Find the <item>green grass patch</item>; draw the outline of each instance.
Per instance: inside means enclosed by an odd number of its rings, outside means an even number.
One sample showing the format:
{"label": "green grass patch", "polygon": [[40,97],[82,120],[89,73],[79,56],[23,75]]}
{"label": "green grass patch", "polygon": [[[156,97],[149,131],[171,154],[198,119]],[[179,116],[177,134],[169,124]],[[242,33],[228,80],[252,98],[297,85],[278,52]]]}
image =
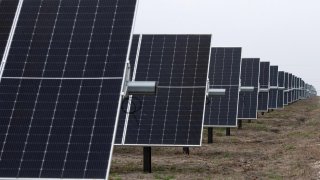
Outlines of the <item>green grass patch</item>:
{"label": "green grass patch", "polygon": [[248,123],[247,126],[248,126],[254,129],[254,130],[261,131],[268,131],[268,128],[266,124],[258,123]]}
{"label": "green grass patch", "polygon": [[269,172],[267,175],[267,177],[271,180],[282,180],[283,179],[282,176],[273,172]]}
{"label": "green grass patch", "polygon": [[283,145],[284,150],[287,151],[295,150],[296,148],[294,145],[290,144],[287,144]]}
{"label": "green grass patch", "polygon": [[154,173],[154,178],[158,180],[170,180],[175,179],[175,176],[174,175],[170,175],[160,174],[156,173],[155,175]]}
{"label": "green grass patch", "polygon": [[297,138],[300,137],[304,138],[308,138],[312,136],[312,133],[308,132],[294,131],[292,133],[291,131],[288,135],[288,136]]}

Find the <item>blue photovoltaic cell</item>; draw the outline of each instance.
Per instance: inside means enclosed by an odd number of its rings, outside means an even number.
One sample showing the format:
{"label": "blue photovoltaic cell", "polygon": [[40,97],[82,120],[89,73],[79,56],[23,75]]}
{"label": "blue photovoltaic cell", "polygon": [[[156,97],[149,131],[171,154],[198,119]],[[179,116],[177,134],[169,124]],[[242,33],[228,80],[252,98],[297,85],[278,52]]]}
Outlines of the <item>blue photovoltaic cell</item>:
{"label": "blue photovoltaic cell", "polygon": [[270,88],[271,88],[269,92],[269,109],[275,109],[277,108],[278,94],[278,66],[270,66]]}
{"label": "blue photovoltaic cell", "polygon": [[211,55],[209,73],[209,78],[210,88],[222,89],[226,89],[226,94],[223,96],[219,96],[209,97],[208,102],[206,106],[205,118],[204,125],[210,127],[216,126],[225,127],[233,127],[237,126],[237,115],[238,107],[239,87],[240,76],[241,62],[241,48],[211,48]]}
{"label": "blue photovoltaic cell", "polygon": [[0,62],[1,62],[5,48],[7,44],[7,39],[8,41],[10,31],[12,26],[15,15],[19,0],[0,0]]}
{"label": "blue photovoltaic cell", "polygon": [[258,94],[259,79],[260,67],[260,59],[258,58],[244,58],[243,60],[242,58],[241,73],[241,86],[253,86],[255,91],[251,92],[241,92],[240,91],[239,96],[238,119],[257,119]]}
{"label": "blue photovoltaic cell", "polygon": [[[270,62],[260,62],[260,76],[259,81],[261,90],[262,89],[269,89],[270,77]],[[261,112],[266,112],[268,111],[269,93],[270,92],[259,92],[258,99],[258,111]]]}
{"label": "blue photovoltaic cell", "polygon": [[132,102],[136,106],[131,106],[130,112],[135,111],[129,115],[125,134],[124,145],[157,145],[161,146],[166,145],[185,146],[200,145],[201,141],[207,80],[207,75],[211,42],[211,35],[142,35],[135,80],[138,81],[158,81],[159,88],[156,95],[148,96],[142,96],[134,95]]}
{"label": "blue photovoltaic cell", "polygon": [[117,116],[119,109],[120,93],[136,6],[136,0],[24,0],[22,6],[9,51],[0,85],[0,150],[0,178],[47,178],[66,179],[70,178],[99,179],[107,179],[109,173]]}

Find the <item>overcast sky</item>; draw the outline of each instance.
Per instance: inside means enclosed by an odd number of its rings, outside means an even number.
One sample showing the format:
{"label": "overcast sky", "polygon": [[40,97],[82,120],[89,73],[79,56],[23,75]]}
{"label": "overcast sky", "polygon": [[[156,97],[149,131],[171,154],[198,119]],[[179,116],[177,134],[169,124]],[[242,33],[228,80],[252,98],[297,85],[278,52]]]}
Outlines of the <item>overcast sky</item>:
{"label": "overcast sky", "polygon": [[213,34],[212,46],[217,47],[243,47],[242,52],[242,57],[259,57],[263,61],[270,61],[272,65],[279,65],[279,69],[290,72],[306,80],[320,90],[320,0],[140,0],[139,4],[134,33],[191,33],[196,34],[198,33]]}

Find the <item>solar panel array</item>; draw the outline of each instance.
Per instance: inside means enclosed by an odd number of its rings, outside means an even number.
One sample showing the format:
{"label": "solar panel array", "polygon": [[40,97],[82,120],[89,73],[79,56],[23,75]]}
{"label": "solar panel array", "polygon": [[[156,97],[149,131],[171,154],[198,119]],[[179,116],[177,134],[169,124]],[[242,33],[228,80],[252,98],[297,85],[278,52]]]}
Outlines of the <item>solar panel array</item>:
{"label": "solar panel array", "polygon": [[[185,147],[201,145],[203,131],[203,127],[236,127],[239,119],[257,119],[257,111],[265,112],[269,109],[280,109],[291,103],[318,95],[316,89],[302,79],[290,73],[278,70],[278,66],[270,66],[270,62],[260,62],[259,58],[241,58],[241,48],[211,47],[211,35],[180,34],[162,35],[158,34],[132,35],[135,14],[137,7],[137,0],[0,0],[0,179],[33,179],[37,178],[52,179],[108,179],[114,144],[137,146],[181,146]],[[128,80],[137,81],[157,81],[157,91],[155,95],[129,95],[124,92]],[[225,95],[208,96],[208,89],[226,89]],[[254,87],[253,92],[242,90],[245,87]]]}
{"label": "solar panel array", "polygon": [[242,60],[241,73],[241,86],[249,86],[254,87],[254,91],[252,92],[240,92],[239,95],[239,104],[238,115],[238,119],[257,119],[258,94],[259,85],[260,63],[260,59],[256,58],[243,58]]}
{"label": "solar panel array", "polygon": [[208,97],[209,104],[207,102],[205,117],[204,126],[209,127],[237,127],[237,121],[238,107],[240,78],[241,62],[241,48],[211,48],[211,57],[209,71],[209,87],[217,89],[226,89],[226,94],[223,96],[218,96]]}
{"label": "solar panel array", "polygon": [[[209,60],[211,40],[211,35],[143,35],[138,56],[135,77],[134,81],[157,81],[159,89],[156,96],[133,96],[132,103],[139,104],[139,109],[133,113],[127,114],[126,125],[123,137],[123,144],[130,145],[138,145],[142,146],[146,145],[193,146],[197,146],[201,144],[201,140],[203,125],[205,100],[206,96],[207,76]],[[132,106],[131,108],[137,108]]]}
{"label": "solar panel array", "polygon": [[265,90],[263,91],[259,91],[258,100],[258,111],[261,112],[266,112],[268,111],[269,99],[270,78],[270,62],[260,62],[260,79],[259,77],[260,89],[258,90]]}
{"label": "solar panel array", "polygon": [[1,141],[0,166],[0,176],[17,178],[21,177],[38,178],[94,178],[105,179],[109,171],[122,84],[125,65],[135,11],[136,1],[118,0],[77,0],[73,1],[67,0],[34,0],[32,1],[23,1],[13,38],[9,45],[9,53],[5,60],[5,66],[0,86]]}

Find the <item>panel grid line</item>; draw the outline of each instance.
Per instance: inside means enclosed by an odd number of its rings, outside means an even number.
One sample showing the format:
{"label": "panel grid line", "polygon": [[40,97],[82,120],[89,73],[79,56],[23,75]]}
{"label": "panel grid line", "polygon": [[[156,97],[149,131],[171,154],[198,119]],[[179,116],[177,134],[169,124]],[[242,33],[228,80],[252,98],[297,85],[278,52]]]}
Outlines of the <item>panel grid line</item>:
{"label": "panel grid line", "polygon": [[[35,103],[33,108],[32,113],[30,124],[29,124],[27,136],[24,145],[23,152],[19,166],[17,176],[18,177],[20,176],[20,172],[26,149],[28,140],[30,135],[30,132],[34,118],[34,116],[36,109],[38,101],[39,95],[40,95],[40,91],[42,83],[42,79],[41,79],[40,83],[38,87]],[[47,50],[47,54],[44,66],[45,66],[49,56],[51,44],[53,39],[53,37],[55,30],[56,25],[59,12],[61,3],[61,0],[59,2],[58,9],[58,13],[56,15],[54,24],[52,33],[51,34],[49,45],[49,48]],[[44,67],[42,71],[42,78],[45,73],[45,67]],[[41,7],[40,5],[39,12],[40,12]]]}
{"label": "panel grid line", "polygon": [[[14,112],[14,111],[18,97],[20,91],[21,83],[21,79],[19,82],[17,93],[16,92],[14,103],[9,122],[7,129],[7,130],[2,146],[0,156],[0,161],[2,160],[2,156],[4,151],[5,146],[9,132],[10,127]],[[26,54],[26,58],[25,62],[27,61],[29,52],[30,52],[30,48],[32,41],[35,32],[36,26],[33,29],[33,31],[29,46],[27,56]],[[39,17],[40,11],[40,7],[37,15],[36,22],[35,24],[37,24],[37,22]],[[8,49],[6,49],[6,52],[4,57],[3,58],[3,59],[8,57],[7,56]],[[24,1],[22,0],[20,1],[23,1],[19,3],[21,3]],[[1,77],[0,81],[2,79],[2,75]],[[43,1],[41,0],[41,4]],[[2,70],[1,74],[3,72]]]}
{"label": "panel grid line", "polygon": [[[58,91],[56,100],[55,105],[53,112],[52,119],[51,117],[51,122],[48,135],[45,149],[42,161],[40,170],[39,177],[41,177],[44,167],[44,163],[46,158],[47,152],[48,147],[52,130],[54,121],[56,114],[58,104],[61,90],[62,86],[62,79],[59,84],[59,89]],[[80,4],[81,0],[79,0],[78,3],[77,9],[75,17],[72,28],[71,36],[69,40],[68,48],[66,57],[68,60],[68,54],[69,56],[70,49],[75,28],[77,19],[80,6]],[[67,59],[64,64],[64,66],[62,72],[62,77],[64,77],[65,72],[67,63]]]}

